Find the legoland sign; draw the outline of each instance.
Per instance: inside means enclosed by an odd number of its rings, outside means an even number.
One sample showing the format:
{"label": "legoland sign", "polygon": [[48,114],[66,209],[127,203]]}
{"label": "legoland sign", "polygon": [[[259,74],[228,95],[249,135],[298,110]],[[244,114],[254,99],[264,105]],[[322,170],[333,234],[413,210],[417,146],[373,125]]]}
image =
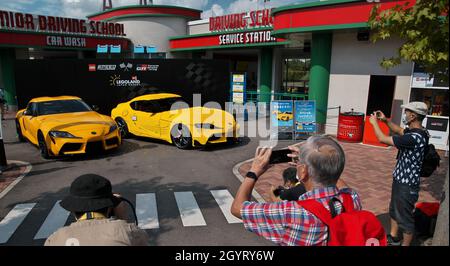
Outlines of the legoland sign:
{"label": "legoland sign", "polygon": [[273,17],[269,8],[264,10],[260,10],[236,14],[230,14],[222,16],[215,17],[211,17],[209,22],[211,32],[220,31],[235,30],[239,30],[264,27],[271,27],[273,23]]}
{"label": "legoland sign", "polygon": [[[104,35],[114,37],[119,37],[126,36],[124,29],[124,25],[119,23],[113,23],[97,21],[92,21],[81,19],[59,17],[27,14],[24,13],[7,11],[0,10],[0,28],[3,29],[15,30],[38,31],[58,33],[85,34]],[[79,44],[83,40],[75,40],[75,43]],[[69,41],[73,44],[73,40]]]}

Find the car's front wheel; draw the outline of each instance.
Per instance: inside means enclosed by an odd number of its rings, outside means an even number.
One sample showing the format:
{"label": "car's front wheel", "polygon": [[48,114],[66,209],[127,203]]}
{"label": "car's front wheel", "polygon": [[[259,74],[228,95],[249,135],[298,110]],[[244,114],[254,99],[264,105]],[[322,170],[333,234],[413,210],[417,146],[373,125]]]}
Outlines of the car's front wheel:
{"label": "car's front wheel", "polygon": [[45,159],[50,159],[50,154],[47,145],[45,141],[45,139],[41,132],[39,132],[38,137],[38,144],[41,156]]}
{"label": "car's front wheel", "polygon": [[127,124],[123,119],[119,117],[120,118],[116,118],[116,120],[115,120],[119,128],[119,131],[122,139],[126,138],[130,135],[129,132]]}
{"label": "car's front wheel", "polygon": [[191,134],[189,130],[186,126],[182,124],[178,124],[173,127],[171,131],[171,136],[172,142],[177,148],[182,149],[188,149],[192,147],[192,138]]}
{"label": "car's front wheel", "polygon": [[24,142],[25,141],[25,137],[24,139],[21,129],[21,127],[19,121],[16,120],[16,130],[18,138],[18,139],[20,142]]}

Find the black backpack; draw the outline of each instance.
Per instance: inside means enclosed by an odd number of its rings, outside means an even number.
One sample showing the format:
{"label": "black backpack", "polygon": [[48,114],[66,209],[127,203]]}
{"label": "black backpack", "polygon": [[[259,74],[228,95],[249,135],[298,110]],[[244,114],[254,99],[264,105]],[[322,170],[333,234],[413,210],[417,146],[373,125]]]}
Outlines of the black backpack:
{"label": "black backpack", "polygon": [[427,177],[431,176],[434,171],[440,166],[440,161],[441,159],[435,148],[436,147],[432,144],[428,144],[427,148],[425,149],[425,153],[423,162],[421,170],[421,177]]}

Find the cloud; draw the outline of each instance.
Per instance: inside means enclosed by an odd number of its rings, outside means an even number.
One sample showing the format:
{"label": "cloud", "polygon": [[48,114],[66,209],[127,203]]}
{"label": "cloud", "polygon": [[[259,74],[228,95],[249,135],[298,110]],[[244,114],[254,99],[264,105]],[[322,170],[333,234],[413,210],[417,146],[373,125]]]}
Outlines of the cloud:
{"label": "cloud", "polygon": [[224,15],[225,11],[222,7],[222,6],[217,4],[213,4],[211,8],[212,9],[207,10],[203,12],[202,13],[202,18],[208,18],[212,16],[220,16]]}

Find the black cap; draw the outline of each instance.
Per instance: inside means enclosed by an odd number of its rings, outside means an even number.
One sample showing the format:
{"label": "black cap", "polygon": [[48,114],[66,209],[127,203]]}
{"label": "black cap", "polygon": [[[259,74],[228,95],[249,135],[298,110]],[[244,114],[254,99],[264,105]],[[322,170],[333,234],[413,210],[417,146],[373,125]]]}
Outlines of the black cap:
{"label": "black cap", "polygon": [[72,212],[84,212],[95,211],[110,207],[115,207],[122,201],[113,195],[111,184],[109,180],[101,176],[93,174],[86,174],[75,179],[71,185],[70,190],[70,195],[61,201],[60,205],[65,209]]}

